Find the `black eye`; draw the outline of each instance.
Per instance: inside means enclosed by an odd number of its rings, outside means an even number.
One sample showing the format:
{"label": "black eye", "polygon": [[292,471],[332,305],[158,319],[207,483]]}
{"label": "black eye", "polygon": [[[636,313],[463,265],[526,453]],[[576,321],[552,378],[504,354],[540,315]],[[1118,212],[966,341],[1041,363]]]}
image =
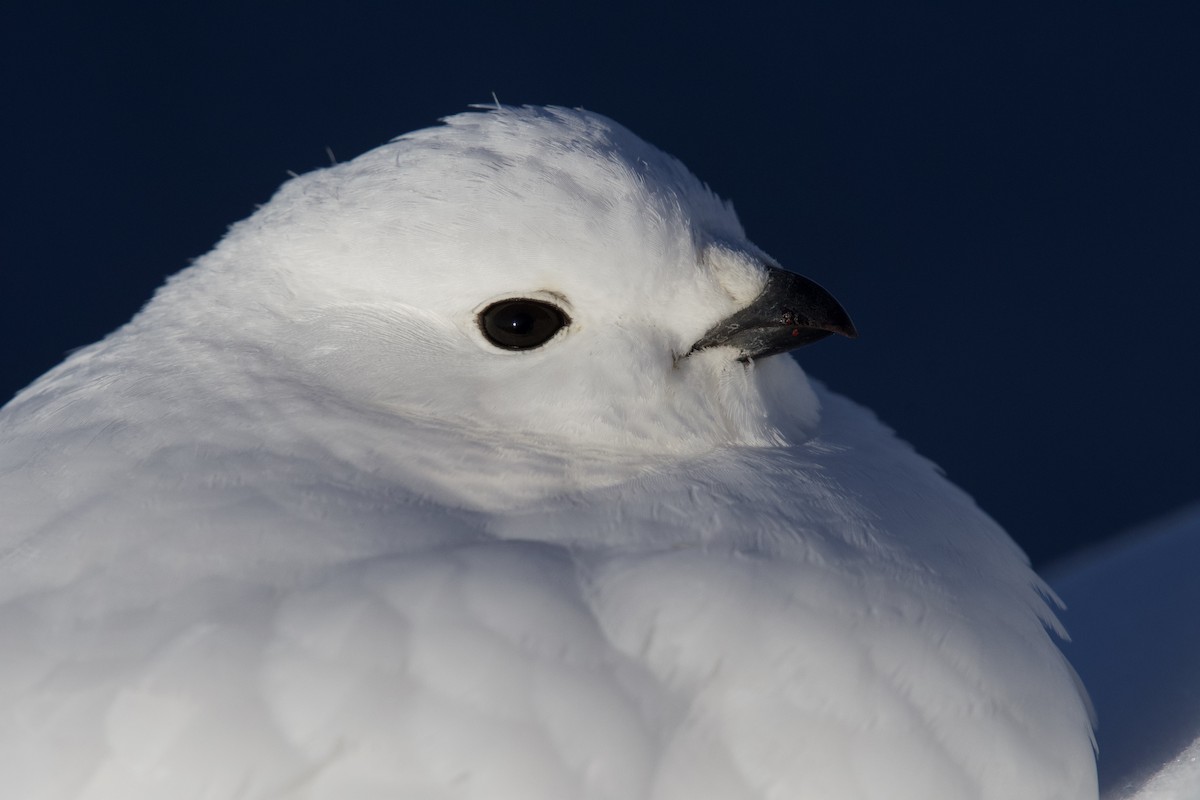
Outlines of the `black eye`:
{"label": "black eye", "polygon": [[524,298],[513,298],[496,302],[482,311],[479,316],[480,328],[488,340],[498,347],[513,350],[522,350],[535,348],[545,343],[570,321],[563,311],[550,303]]}

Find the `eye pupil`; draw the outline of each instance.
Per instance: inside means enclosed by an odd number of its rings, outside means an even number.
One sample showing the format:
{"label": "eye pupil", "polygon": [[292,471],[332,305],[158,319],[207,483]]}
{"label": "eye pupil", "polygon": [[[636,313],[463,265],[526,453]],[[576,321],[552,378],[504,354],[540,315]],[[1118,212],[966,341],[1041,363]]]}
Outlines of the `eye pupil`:
{"label": "eye pupil", "polygon": [[513,335],[520,336],[528,335],[535,326],[535,316],[523,310],[518,309],[499,316],[498,321],[505,331]]}
{"label": "eye pupil", "polygon": [[480,327],[486,338],[493,344],[504,349],[521,350],[536,348],[546,342],[570,322],[558,306],[542,301],[520,298],[498,301],[484,309],[479,316]]}

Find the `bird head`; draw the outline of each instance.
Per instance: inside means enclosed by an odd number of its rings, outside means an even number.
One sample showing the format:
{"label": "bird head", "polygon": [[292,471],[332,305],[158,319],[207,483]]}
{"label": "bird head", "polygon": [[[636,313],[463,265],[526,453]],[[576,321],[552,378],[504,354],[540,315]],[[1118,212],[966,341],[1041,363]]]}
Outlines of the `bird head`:
{"label": "bird head", "polygon": [[733,210],[678,162],[601,115],[558,108],[502,108],[453,116],[442,126],[408,134],[353,160],[295,178],[196,266],[193,278],[227,294],[219,305],[238,319],[227,335],[283,341],[293,374],[396,416],[446,422],[465,430],[504,430],[506,435],[638,451],[693,451],[724,443],[775,444],[815,424],[818,403],[799,366],[781,353],[835,333],[854,337],[854,326],[838,302],[815,282],[782,269],[748,240]]}

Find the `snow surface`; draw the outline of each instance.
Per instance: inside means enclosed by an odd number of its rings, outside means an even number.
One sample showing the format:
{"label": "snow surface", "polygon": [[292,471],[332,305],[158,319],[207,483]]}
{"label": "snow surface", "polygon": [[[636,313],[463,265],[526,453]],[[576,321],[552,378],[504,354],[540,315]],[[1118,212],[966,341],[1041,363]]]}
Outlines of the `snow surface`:
{"label": "snow surface", "polygon": [[1059,565],[1048,578],[1068,607],[1065,619],[1074,640],[1065,648],[1091,694],[1098,715],[1099,771],[1104,797],[1144,800],[1193,800],[1200,797],[1200,639],[1200,582],[1195,577],[1200,558],[1200,506],[1196,506]]}

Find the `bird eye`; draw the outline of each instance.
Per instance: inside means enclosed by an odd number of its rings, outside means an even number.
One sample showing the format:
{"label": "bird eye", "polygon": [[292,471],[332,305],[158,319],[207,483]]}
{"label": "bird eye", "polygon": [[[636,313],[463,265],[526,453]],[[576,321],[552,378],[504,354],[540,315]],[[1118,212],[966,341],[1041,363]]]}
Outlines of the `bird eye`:
{"label": "bird eye", "polygon": [[565,313],[556,306],[546,302],[523,298],[512,298],[493,303],[480,313],[478,319],[483,334],[495,346],[511,350],[524,350],[536,348],[545,343],[570,322]]}

